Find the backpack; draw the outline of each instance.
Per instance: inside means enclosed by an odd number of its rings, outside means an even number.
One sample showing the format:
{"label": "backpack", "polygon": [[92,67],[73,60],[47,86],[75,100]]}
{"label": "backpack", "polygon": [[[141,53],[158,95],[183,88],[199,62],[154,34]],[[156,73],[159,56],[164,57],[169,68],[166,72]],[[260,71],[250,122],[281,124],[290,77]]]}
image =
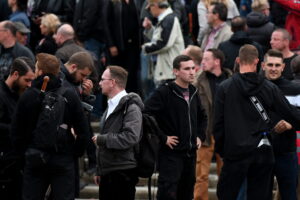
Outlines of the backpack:
{"label": "backpack", "polygon": [[33,144],[34,148],[48,152],[54,152],[52,151],[59,152],[58,145],[58,141],[63,139],[65,137],[67,129],[67,125],[63,123],[64,117],[65,108],[67,101],[63,95],[66,89],[63,87],[58,88],[58,89],[50,91],[44,93],[39,91],[42,99],[41,108],[38,118],[36,126],[33,132]]}

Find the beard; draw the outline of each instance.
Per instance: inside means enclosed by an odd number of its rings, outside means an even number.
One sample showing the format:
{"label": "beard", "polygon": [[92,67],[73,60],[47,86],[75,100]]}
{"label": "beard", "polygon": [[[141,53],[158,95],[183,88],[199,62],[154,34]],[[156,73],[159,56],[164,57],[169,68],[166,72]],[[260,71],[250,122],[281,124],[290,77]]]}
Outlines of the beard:
{"label": "beard", "polygon": [[27,89],[25,87],[21,87],[19,81],[19,79],[17,79],[17,80],[13,82],[12,86],[12,90],[18,94],[20,95]]}

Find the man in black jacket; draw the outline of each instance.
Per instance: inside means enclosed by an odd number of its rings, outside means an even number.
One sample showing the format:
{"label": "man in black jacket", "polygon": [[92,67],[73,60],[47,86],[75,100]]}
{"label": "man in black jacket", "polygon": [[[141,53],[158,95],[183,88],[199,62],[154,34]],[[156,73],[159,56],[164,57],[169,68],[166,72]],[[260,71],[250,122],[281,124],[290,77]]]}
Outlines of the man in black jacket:
{"label": "man in black jacket", "polygon": [[31,83],[34,78],[34,63],[28,58],[24,57],[20,57],[14,60],[11,68],[9,77],[4,81],[0,82],[0,148],[0,194],[1,198],[6,199],[10,199],[14,200],[21,199],[22,183],[22,175],[21,175],[23,167],[19,159],[13,150],[10,138],[10,126],[17,102],[20,96],[27,88],[31,86]]}
{"label": "man in black jacket", "polygon": [[[280,195],[282,199],[297,199],[296,186],[297,188],[298,161],[296,151],[296,129],[292,129],[279,134],[274,134],[273,147],[275,158],[274,175],[276,176],[279,188]],[[270,49],[266,54],[262,66],[265,73],[265,77],[279,87],[279,88],[291,104],[299,107],[300,103],[299,99],[300,91],[300,84],[294,83],[292,81],[285,79],[282,75],[285,65],[283,61],[283,54],[279,51]]]}
{"label": "man in black jacket", "polygon": [[23,188],[23,199],[39,200],[44,198],[48,186],[51,185],[52,193],[54,199],[74,199],[74,157],[82,155],[86,146],[88,138],[88,124],[83,111],[78,95],[71,89],[65,89],[62,95],[66,100],[64,112],[63,123],[60,127],[66,130],[62,140],[57,139],[56,148],[50,149],[47,152],[49,160],[40,166],[30,166],[35,163],[30,162],[29,158],[26,153],[29,149],[36,148],[41,143],[35,144],[34,140],[37,134],[33,134],[38,122],[42,101],[40,90],[45,76],[50,78],[45,92],[56,90],[61,87],[61,81],[58,77],[59,69],[59,62],[57,58],[51,55],[42,53],[37,55],[37,60],[35,73],[37,77],[32,83],[32,87],[25,92],[20,99],[17,105],[15,115],[12,122],[11,129],[11,136],[13,145],[16,150],[21,156],[25,154],[25,162]]}
{"label": "man in black jacket", "polygon": [[[224,164],[221,173],[217,188],[217,195],[220,200],[236,199],[243,181],[247,178],[247,199],[252,200],[272,200],[272,172],[274,161],[273,150],[269,140],[269,133],[274,128],[274,132],[280,133],[291,128],[291,124],[295,127],[300,120],[300,113],[291,106],[282,94],[278,87],[257,74],[256,69],[258,61],[258,50],[252,45],[247,45],[241,47],[237,61],[240,66],[240,72],[221,83],[216,94],[214,116],[214,128],[215,146],[216,152],[222,156]],[[268,117],[269,112],[274,112],[280,115],[282,120],[278,120]],[[249,99],[254,96],[257,98],[261,106]],[[256,106],[265,108],[258,110]],[[273,126],[278,122],[275,127]]]}
{"label": "man in black jacket", "polygon": [[161,145],[158,161],[159,164],[158,169],[159,173],[158,184],[157,200],[174,199],[179,199],[192,200],[195,181],[196,149],[200,148],[201,144],[205,139],[205,131],[207,122],[207,118],[205,112],[200,103],[196,88],[190,84],[194,81],[195,73],[195,68],[194,63],[191,58],[185,55],[180,55],[175,58],[173,62],[174,73],[176,77],[175,81],[165,83],[159,87],[145,103],[145,112],[154,116],[163,134],[160,135]]}

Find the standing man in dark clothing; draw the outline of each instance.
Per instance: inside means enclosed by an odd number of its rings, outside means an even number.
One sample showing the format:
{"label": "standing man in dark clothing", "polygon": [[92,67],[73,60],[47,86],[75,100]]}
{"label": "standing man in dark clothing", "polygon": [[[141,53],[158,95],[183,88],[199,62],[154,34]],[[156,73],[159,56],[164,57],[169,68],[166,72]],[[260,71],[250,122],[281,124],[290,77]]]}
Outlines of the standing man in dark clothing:
{"label": "standing man in dark clothing", "polygon": [[74,157],[82,155],[86,147],[89,134],[87,120],[84,114],[79,98],[73,90],[66,88],[62,94],[66,101],[63,116],[63,123],[59,127],[65,130],[65,134],[61,135],[56,139],[55,148],[49,148],[43,151],[48,153],[48,161],[38,166],[33,166],[34,164],[30,158],[30,149],[37,149],[40,144],[34,142],[37,135],[35,131],[41,111],[42,100],[40,91],[45,76],[49,76],[49,81],[46,88],[46,92],[60,89],[62,86],[61,81],[58,76],[60,64],[57,58],[49,54],[42,53],[37,55],[37,60],[35,72],[37,77],[32,83],[32,87],[25,92],[20,99],[17,105],[11,128],[11,135],[13,146],[19,154],[25,156],[25,162],[23,188],[23,200],[40,200],[44,198],[47,189],[51,184],[52,193],[54,199],[74,199],[74,184],[75,180]]}
{"label": "standing man in dark clothing", "polygon": [[[217,188],[217,195],[220,200],[237,199],[238,193],[245,178],[247,178],[247,200],[272,200],[272,171],[274,163],[273,149],[269,141],[269,137],[268,133],[274,128],[274,132],[280,133],[291,128],[291,124],[295,125],[299,124],[300,118],[300,113],[289,104],[277,86],[257,74],[256,71],[258,60],[258,50],[252,45],[247,44],[241,47],[237,61],[240,67],[239,72],[235,74],[230,78],[221,83],[215,97],[214,124],[215,149],[223,158],[224,164],[221,173]],[[284,117],[274,126],[277,121],[269,118],[268,115],[272,111]],[[263,108],[258,110],[256,107]],[[253,97],[257,99],[252,101]]]}
{"label": "standing man in dark clothing", "polygon": [[174,73],[176,77],[175,81],[165,83],[159,87],[145,103],[145,112],[154,116],[162,132],[161,137],[161,147],[159,152],[158,165],[158,170],[159,174],[157,200],[163,200],[168,199],[192,200],[194,188],[195,180],[196,152],[197,148],[200,148],[201,144],[205,139],[205,131],[207,122],[207,118],[205,112],[200,103],[196,88],[192,85],[195,75],[195,65],[191,58],[185,55],[180,55],[175,58],[173,62]]}
{"label": "standing man in dark clothing", "polygon": [[140,69],[140,29],[139,12],[136,5],[136,0],[109,0],[107,9],[107,15],[106,17],[108,29],[107,38],[107,47],[109,51],[109,59],[108,64],[113,65],[117,65],[122,67],[127,70],[129,75],[128,79],[127,88],[126,88],[128,92],[139,92],[139,79],[138,72]]}
{"label": "standing man in dark clothing", "polygon": [[[279,188],[280,195],[282,199],[287,200],[297,199],[297,195],[296,190],[297,186],[298,162],[296,151],[296,129],[292,129],[279,134],[274,134],[273,143],[273,148],[275,157],[274,176],[276,176]],[[298,95],[300,95],[300,84],[294,83],[289,80],[285,79],[282,75],[285,66],[283,60],[283,54],[276,50],[271,49],[265,54],[264,61],[262,64],[262,68],[265,73],[265,77],[279,87],[279,88],[291,104],[299,107],[300,103]]]}
{"label": "standing man in dark clothing", "polygon": [[22,198],[21,191],[22,193],[22,174],[23,166],[19,157],[18,157],[13,149],[10,138],[10,126],[17,102],[20,96],[27,88],[31,86],[31,83],[34,78],[34,63],[28,58],[24,57],[20,57],[14,60],[11,68],[9,77],[4,81],[0,81],[0,148],[0,193],[1,199],[21,200]]}

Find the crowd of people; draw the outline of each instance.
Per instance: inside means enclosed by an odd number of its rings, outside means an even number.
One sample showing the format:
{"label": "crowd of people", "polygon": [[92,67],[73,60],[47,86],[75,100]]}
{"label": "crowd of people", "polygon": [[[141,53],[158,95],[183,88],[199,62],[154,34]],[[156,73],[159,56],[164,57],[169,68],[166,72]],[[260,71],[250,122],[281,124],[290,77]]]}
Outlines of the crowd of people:
{"label": "crowd of people", "polygon": [[[0,0],[0,199],[45,199],[74,199],[80,195],[79,158],[84,154],[88,155],[88,171],[95,176],[95,183],[99,185],[99,200],[133,200],[135,196],[135,187],[138,181],[136,151],[142,132],[144,112],[153,116],[158,124],[160,145],[157,161],[158,181],[157,200],[208,200],[209,174],[211,161],[216,158],[218,178],[217,195],[219,200],[272,200],[274,176],[279,184],[276,198],[284,200],[296,200],[300,195],[298,184],[300,152],[299,140],[300,120],[300,77],[300,3],[296,1],[273,0],[57,0]],[[63,122],[56,127],[57,132],[52,145],[42,146],[38,126],[45,120],[44,126],[54,126],[51,120],[43,118],[49,93],[63,98],[63,109],[58,109]],[[100,134],[95,136],[90,125],[91,120],[100,122]]]}

